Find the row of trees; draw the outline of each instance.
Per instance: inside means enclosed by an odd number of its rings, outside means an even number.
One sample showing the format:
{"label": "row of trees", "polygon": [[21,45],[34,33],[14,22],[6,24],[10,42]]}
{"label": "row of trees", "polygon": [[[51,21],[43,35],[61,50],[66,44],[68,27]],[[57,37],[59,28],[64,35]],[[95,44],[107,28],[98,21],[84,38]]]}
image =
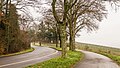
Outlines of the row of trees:
{"label": "row of trees", "polygon": [[[56,46],[58,43],[58,41],[60,41],[60,45],[62,48],[62,57],[64,58],[68,55],[66,54],[67,50],[67,43],[66,43],[68,39],[69,36],[69,49],[73,51],[75,51],[75,38],[78,32],[84,30],[89,31],[93,31],[98,29],[99,27],[99,22],[103,20],[104,16],[105,18],[107,14],[107,11],[105,5],[106,2],[111,2],[109,3],[116,4],[116,6],[118,1],[119,3],[119,0],[112,1],[98,0],[89,0],[91,1],[87,0],[51,0],[53,1],[48,1],[46,4],[50,6],[51,6],[48,10],[44,12],[44,17],[43,19],[45,24],[43,28],[43,25],[39,26],[40,28],[40,33],[38,30],[38,36],[37,36],[42,42],[43,38],[41,37],[44,37],[44,40],[46,36],[47,38],[52,37],[54,37],[50,34],[54,34],[54,35],[56,42]],[[47,31],[45,30],[43,30],[45,26],[47,27]],[[49,35],[45,35],[45,32],[48,32]],[[43,23],[42,21],[41,25]],[[43,34],[44,36],[42,36]]]}
{"label": "row of trees", "polygon": [[73,51],[75,51],[75,37],[79,30],[80,31],[82,29],[87,29],[89,31],[97,30],[98,28],[98,22],[102,20],[106,15],[106,10],[104,5],[104,1],[100,1],[100,0],[98,1],[94,0],[90,1],[84,0],[52,0],[51,8],[48,11],[45,15],[47,19],[48,20],[57,25],[56,28],[58,28],[59,36],[60,40],[60,44],[62,47],[62,57],[65,58],[67,54],[66,55],[67,49],[67,45],[66,43],[68,35],[69,37],[69,49]]}
{"label": "row of trees", "polygon": [[[62,48],[62,57],[64,58],[68,55],[66,54],[67,50],[67,44],[66,46],[67,35],[69,35],[69,46],[70,50],[75,51],[75,37],[79,30],[80,32],[83,29],[87,29],[85,30],[90,31],[97,30],[99,25],[99,22],[103,20],[104,17],[106,17],[107,11],[105,7],[105,2],[107,1],[101,0],[52,0],[51,6],[51,10],[50,8],[49,12],[52,12],[54,19],[56,23],[59,28],[60,41]],[[120,1],[118,0],[117,2],[117,0],[115,1],[108,1],[115,4],[117,4],[115,3]],[[48,15],[50,15],[49,13]]]}
{"label": "row of trees", "polygon": [[53,23],[47,22],[45,20],[35,26],[31,29],[28,31],[30,35],[31,41],[31,42],[35,42],[33,43],[38,42],[39,42],[40,46],[41,46],[42,43],[56,43],[56,47],[58,47],[59,38],[57,37],[59,37],[58,34],[60,33],[57,32],[56,25],[51,24]]}
{"label": "row of trees", "polygon": [[[54,40],[56,40],[56,47],[58,43],[58,41],[60,41],[60,45],[62,48],[62,57],[64,58],[66,57],[67,47],[66,41],[68,40],[68,36],[69,38],[69,49],[73,51],[75,51],[75,37],[79,31],[82,31],[80,30],[85,29],[89,31],[97,30],[98,28],[98,24],[99,26],[98,22],[102,20],[105,16],[106,17],[107,12],[105,8],[105,1],[100,1],[100,0],[98,1],[94,0],[90,1],[84,0],[52,0],[52,3],[51,1],[47,3],[47,4],[52,7],[50,8],[46,11],[44,12],[44,16],[43,21],[45,22],[42,22],[37,26],[39,27],[37,35],[38,35],[37,38],[38,38],[40,42],[47,38],[51,41],[50,39],[52,38],[53,39],[52,37],[54,37]],[[44,25],[42,24],[44,23]]]}

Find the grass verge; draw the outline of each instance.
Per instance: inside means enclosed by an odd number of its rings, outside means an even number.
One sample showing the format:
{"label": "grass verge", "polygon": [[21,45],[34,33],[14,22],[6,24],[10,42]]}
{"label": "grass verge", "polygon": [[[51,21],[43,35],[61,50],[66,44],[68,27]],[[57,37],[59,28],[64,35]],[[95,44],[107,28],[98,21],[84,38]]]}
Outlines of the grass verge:
{"label": "grass verge", "polygon": [[114,61],[119,65],[120,65],[120,49],[119,48],[115,48],[103,46],[91,44],[81,43],[77,43],[77,48],[80,49],[90,51],[101,54],[110,58]]}
{"label": "grass verge", "polygon": [[110,58],[114,61],[119,65],[120,65],[120,56],[108,54],[109,53],[99,53],[106,56]]}
{"label": "grass verge", "polygon": [[4,57],[17,55],[26,53],[34,51],[34,48],[32,48],[18,52],[9,54],[1,55],[0,56],[0,57]]}
{"label": "grass verge", "polygon": [[[57,44],[47,43],[42,43],[41,46],[48,47],[55,49],[59,51],[63,50],[62,49],[62,47],[61,49],[59,43],[57,48],[56,45]],[[38,43],[33,44],[32,42],[32,45],[39,46],[39,43]]]}
{"label": "grass verge", "polygon": [[37,63],[37,64],[26,67],[27,68],[72,68],[73,65],[79,61],[82,60],[83,56],[83,53],[81,53],[77,51],[73,52],[74,51],[68,51],[67,54],[67,58],[64,59],[60,57],[54,58],[50,60],[40,63]]}

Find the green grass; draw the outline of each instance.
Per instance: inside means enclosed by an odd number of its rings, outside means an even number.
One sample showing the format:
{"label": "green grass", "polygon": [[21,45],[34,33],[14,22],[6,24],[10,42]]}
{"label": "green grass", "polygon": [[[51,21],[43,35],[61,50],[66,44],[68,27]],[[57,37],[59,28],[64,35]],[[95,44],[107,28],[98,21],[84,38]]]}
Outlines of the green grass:
{"label": "green grass", "polygon": [[58,47],[49,47],[55,49],[59,51],[62,51],[62,48]]}
{"label": "green grass", "polygon": [[110,58],[120,65],[120,56],[116,55],[112,55],[107,53],[99,53],[106,56]]}
{"label": "green grass", "polygon": [[0,56],[0,57],[4,57],[17,55],[26,53],[34,51],[34,48],[32,48],[18,52],[9,54],[1,55]]}
{"label": "green grass", "polygon": [[110,58],[120,65],[120,49],[119,48],[115,48],[103,46],[91,44],[81,43],[76,43],[78,49],[80,49],[94,52],[104,55]]}
{"label": "green grass", "polygon": [[[60,46],[59,43],[57,48],[56,45],[57,44],[47,43],[42,43],[41,46],[48,47],[55,49],[59,51],[63,50],[58,46]],[[35,43],[35,46],[39,46],[39,43]],[[34,45],[33,42],[32,44]]]}
{"label": "green grass", "polygon": [[54,58],[50,60],[40,63],[26,67],[27,68],[72,68],[75,63],[81,60],[82,60],[83,56],[84,56],[83,53],[77,52],[78,51],[72,52],[74,51],[68,51],[67,54],[67,58],[64,59],[60,57]]}

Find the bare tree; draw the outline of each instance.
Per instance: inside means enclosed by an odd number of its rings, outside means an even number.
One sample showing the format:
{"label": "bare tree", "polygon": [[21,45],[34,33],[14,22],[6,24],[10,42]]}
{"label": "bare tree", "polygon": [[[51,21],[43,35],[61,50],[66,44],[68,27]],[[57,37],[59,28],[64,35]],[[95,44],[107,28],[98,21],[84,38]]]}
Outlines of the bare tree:
{"label": "bare tree", "polygon": [[[63,51],[61,52],[63,52],[62,55],[64,55],[65,58],[66,48],[65,50],[66,46],[66,45],[63,45],[63,43],[65,44],[65,42],[62,41],[66,41],[65,38],[66,34],[66,30],[67,24],[69,24],[70,44],[70,48],[71,50],[75,50],[75,36],[77,33],[79,31],[84,28],[88,30],[88,31],[92,31],[98,29],[98,22],[104,19],[102,18],[107,16],[106,15],[105,2],[104,0],[89,0],[91,1],[85,0],[62,0],[56,1],[58,0],[52,0],[52,9],[53,15],[60,28],[61,43]],[[112,2],[115,4],[117,4],[115,3],[120,1],[118,0],[112,0],[108,1],[111,3]],[[60,11],[56,10],[61,7],[61,13],[59,13]],[[61,15],[60,17],[59,14],[61,14]]]}
{"label": "bare tree", "polygon": [[[68,11],[74,6],[72,5],[76,5],[74,4],[78,1],[77,0],[73,1],[63,0],[59,0],[59,3],[63,5],[59,7],[61,7],[63,12],[61,13],[62,17],[60,18],[58,15],[57,11],[56,10],[56,4],[57,0],[52,0],[52,9],[53,15],[58,24],[58,25],[60,28],[60,36],[61,40],[62,52],[62,57],[65,58],[67,54],[66,55],[67,50],[66,39],[66,31],[67,21],[67,17]],[[70,5],[70,3],[71,3],[71,4]],[[61,19],[62,18],[62,21]]]}
{"label": "bare tree", "polygon": [[98,21],[101,21],[103,18],[104,17],[106,16],[106,10],[104,5],[102,4],[105,2],[93,0],[91,1],[82,0],[84,1],[80,0],[78,0],[75,5],[74,5],[72,9],[70,9],[70,10],[67,17],[69,24],[69,31],[70,37],[69,41],[70,45],[69,43],[70,49],[71,50],[73,50],[74,52],[75,48],[75,36],[77,33],[79,31],[84,28],[88,30],[89,31],[95,30],[98,29]]}

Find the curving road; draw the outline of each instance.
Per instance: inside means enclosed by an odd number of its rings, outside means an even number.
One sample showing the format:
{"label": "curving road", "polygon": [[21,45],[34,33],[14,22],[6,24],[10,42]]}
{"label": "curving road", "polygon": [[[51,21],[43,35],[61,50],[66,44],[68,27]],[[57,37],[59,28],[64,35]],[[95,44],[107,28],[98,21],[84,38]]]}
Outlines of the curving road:
{"label": "curving road", "polygon": [[14,56],[6,57],[1,57],[0,60],[0,68],[19,68],[26,67],[26,66],[34,64],[40,62],[45,61],[58,56],[60,55],[60,52],[57,51],[51,48],[45,47],[32,46],[36,49],[32,52],[28,53]]}
{"label": "curving road", "polygon": [[74,68],[120,68],[119,66],[110,59],[102,55],[96,53],[85,51],[80,51],[83,52],[85,55],[85,57],[83,61],[78,63],[79,64],[76,64]]}

